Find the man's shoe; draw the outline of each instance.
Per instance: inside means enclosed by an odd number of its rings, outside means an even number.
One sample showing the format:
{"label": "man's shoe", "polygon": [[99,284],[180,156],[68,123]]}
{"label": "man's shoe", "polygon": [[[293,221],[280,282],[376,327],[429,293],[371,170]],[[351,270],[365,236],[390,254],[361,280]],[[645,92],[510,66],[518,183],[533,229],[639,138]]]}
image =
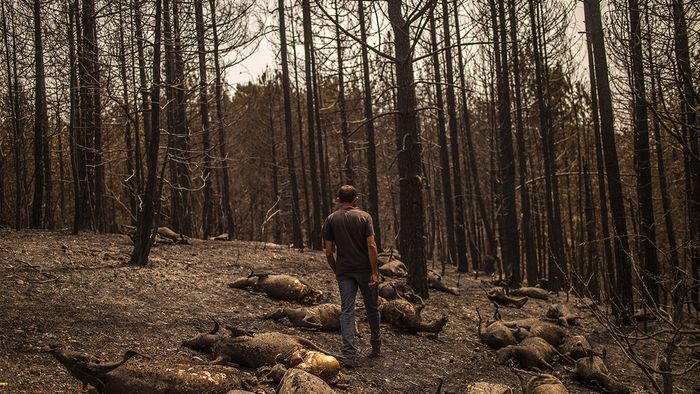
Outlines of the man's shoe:
{"label": "man's shoe", "polygon": [[341,357],[339,361],[340,361],[341,367],[345,368],[346,369],[351,369],[355,368],[356,364],[355,359],[354,357]]}
{"label": "man's shoe", "polygon": [[373,342],[371,343],[372,349],[370,356],[372,358],[377,358],[381,356],[381,350],[380,352],[381,346],[381,342]]}

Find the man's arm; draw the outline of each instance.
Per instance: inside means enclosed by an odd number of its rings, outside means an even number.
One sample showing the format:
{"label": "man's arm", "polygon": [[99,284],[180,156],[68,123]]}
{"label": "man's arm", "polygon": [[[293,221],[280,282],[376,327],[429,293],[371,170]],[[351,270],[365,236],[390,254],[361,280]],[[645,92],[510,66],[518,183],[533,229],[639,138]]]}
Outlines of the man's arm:
{"label": "man's arm", "polygon": [[[324,240],[325,252],[328,264],[335,274],[336,270],[336,261],[334,255],[334,245],[332,241]],[[376,245],[375,248],[376,250]],[[375,261],[376,263],[376,258]]]}
{"label": "man's arm", "polygon": [[370,235],[367,239],[368,252],[371,268],[371,276],[369,286],[373,287],[377,286],[379,282],[378,267],[378,252],[376,243],[374,235]]}

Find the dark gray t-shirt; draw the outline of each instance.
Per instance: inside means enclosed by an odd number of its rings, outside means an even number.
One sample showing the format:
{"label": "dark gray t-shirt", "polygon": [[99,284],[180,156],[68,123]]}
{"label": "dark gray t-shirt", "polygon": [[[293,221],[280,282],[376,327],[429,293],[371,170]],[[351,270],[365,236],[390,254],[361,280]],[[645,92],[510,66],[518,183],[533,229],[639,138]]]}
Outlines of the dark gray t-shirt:
{"label": "dark gray t-shirt", "polygon": [[371,272],[371,267],[368,253],[367,238],[374,235],[373,222],[371,216],[366,212],[358,208],[349,208],[351,209],[340,208],[328,216],[324,224],[323,233],[324,239],[335,243],[337,252],[336,263],[336,275],[341,275],[345,273],[367,273]]}

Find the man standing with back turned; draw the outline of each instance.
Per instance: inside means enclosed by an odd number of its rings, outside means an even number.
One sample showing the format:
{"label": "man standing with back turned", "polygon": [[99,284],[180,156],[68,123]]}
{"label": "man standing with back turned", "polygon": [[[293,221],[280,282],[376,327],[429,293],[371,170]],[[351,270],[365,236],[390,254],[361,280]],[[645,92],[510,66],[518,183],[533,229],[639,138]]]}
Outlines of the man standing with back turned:
{"label": "man standing with back turned", "polygon": [[[379,357],[381,341],[380,336],[380,316],[378,306],[378,286],[379,280],[377,260],[378,253],[374,235],[372,216],[357,207],[358,197],[356,189],[350,185],[344,185],[338,190],[337,199],[340,207],[327,218],[324,224],[323,233],[325,252],[329,265],[336,275],[341,299],[341,314],[340,321],[341,329],[343,366],[350,368],[355,366],[356,349],[354,345],[355,329],[355,301],[358,287],[362,295],[371,332],[370,342],[372,347],[371,357]],[[337,250],[337,259],[334,255],[334,243]]]}

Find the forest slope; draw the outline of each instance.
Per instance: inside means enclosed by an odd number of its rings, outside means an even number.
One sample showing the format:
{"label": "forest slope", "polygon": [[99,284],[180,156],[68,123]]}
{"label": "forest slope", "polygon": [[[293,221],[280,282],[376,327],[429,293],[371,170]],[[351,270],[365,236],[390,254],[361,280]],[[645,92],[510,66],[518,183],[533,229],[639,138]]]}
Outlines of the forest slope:
{"label": "forest slope", "polygon": [[[338,302],[336,284],[322,254],[317,252],[299,252],[275,245],[250,242],[224,242],[191,240],[192,245],[157,245],[151,255],[151,264],[143,269],[127,266],[131,243],[127,236],[83,233],[79,237],[60,232],[0,230],[0,273],[4,280],[0,292],[0,392],[26,392],[37,393],[80,392],[80,385],[52,358],[40,350],[53,343],[92,353],[104,359],[115,359],[127,349],[133,349],[161,360],[189,363],[201,363],[191,351],[178,347],[182,340],[208,328],[212,318],[255,331],[278,331],[302,335],[335,352],[340,349],[340,335],[299,329],[259,317],[284,303],[261,295],[227,287],[232,278],[246,274],[253,270],[297,275],[324,291],[327,301]],[[503,382],[518,388],[517,377],[495,361],[495,353],[477,339],[477,306],[484,315],[490,315],[493,309],[476,280],[463,277],[459,280],[460,296],[431,291],[425,312],[427,319],[445,313],[450,320],[438,339],[397,332],[383,325],[383,357],[378,360],[360,357],[361,366],[350,373],[348,393],[434,392],[439,378],[444,380],[443,392],[463,392],[471,381]],[[644,391],[642,374],[626,361],[588,312],[576,310],[583,318],[584,324],[574,331],[588,334],[593,343],[608,348],[607,361],[617,378],[637,391]],[[522,309],[500,308],[504,319],[543,316],[549,302],[531,299]],[[559,365],[558,372],[571,392],[589,392]],[[360,321],[359,354],[369,354],[367,324]],[[688,375],[679,381],[679,392],[691,392],[698,379]],[[457,285],[457,274],[449,268],[445,281],[452,286]],[[261,384],[260,389],[273,392],[273,386]]]}

